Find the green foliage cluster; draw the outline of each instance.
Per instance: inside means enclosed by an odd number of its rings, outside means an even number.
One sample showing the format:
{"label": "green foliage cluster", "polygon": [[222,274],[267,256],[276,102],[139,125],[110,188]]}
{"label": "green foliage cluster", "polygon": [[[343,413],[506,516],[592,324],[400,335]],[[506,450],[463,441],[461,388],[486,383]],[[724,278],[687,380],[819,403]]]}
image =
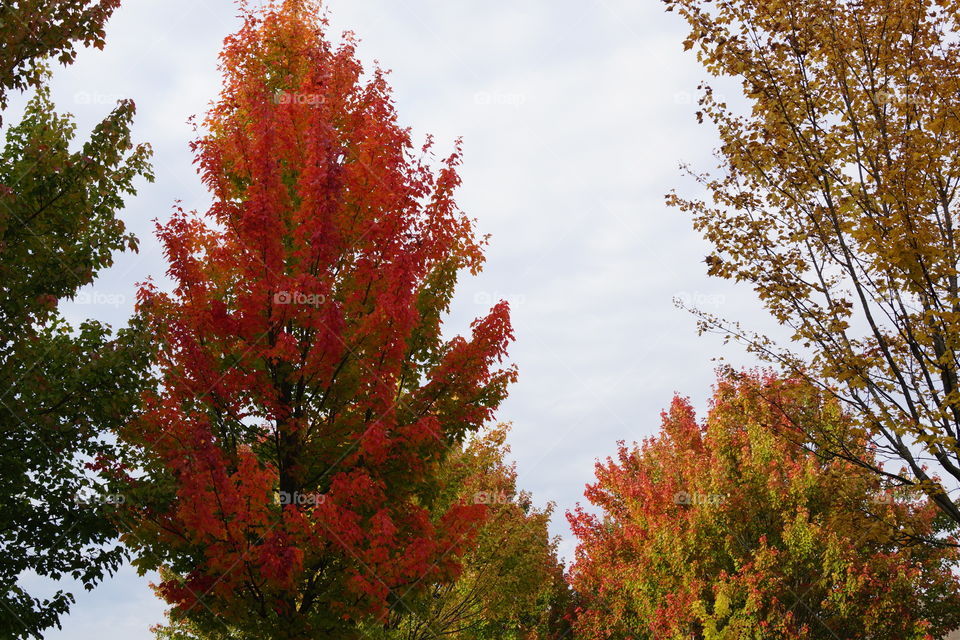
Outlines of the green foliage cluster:
{"label": "green foliage cluster", "polygon": [[57,311],[57,301],[71,298],[112,262],[115,251],[136,250],[136,240],[117,216],[139,178],[151,179],[148,145],[133,145],[130,127],[136,109],[131,101],[121,101],[75,150],[76,128],[70,116],[56,113],[48,92],[46,60],[54,58],[65,65],[74,59],[76,45],[103,45],[103,24],[117,2],[5,2],[0,10],[0,105],[6,106],[9,90],[33,91],[21,120],[4,131],[5,143],[0,154],[0,440],[0,635],[13,638],[39,636],[42,630],[58,624],[74,597],[62,589],[45,598],[28,593],[17,583],[25,572],[55,580],[69,575],[88,589],[118,567],[125,553],[116,543],[117,531],[107,514],[113,505],[96,497],[104,495],[106,480],[89,467],[113,448],[108,433],[128,419],[138,402],[149,358],[144,336],[133,327],[114,333],[106,324],[90,321],[72,328]]}

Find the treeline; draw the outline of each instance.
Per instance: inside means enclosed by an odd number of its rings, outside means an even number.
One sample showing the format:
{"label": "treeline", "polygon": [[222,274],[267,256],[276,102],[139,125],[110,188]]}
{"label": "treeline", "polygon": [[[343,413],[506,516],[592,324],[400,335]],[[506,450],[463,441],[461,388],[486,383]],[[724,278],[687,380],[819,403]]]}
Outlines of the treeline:
{"label": "treeline", "polygon": [[485,240],[455,202],[461,148],[438,156],[431,139],[416,143],[399,122],[383,71],[363,69],[349,34],[334,44],[316,0],[285,0],[241,8],[242,27],[225,40],[219,63],[224,84],[192,141],[198,171],[214,202],[206,213],[177,210],[157,228],[173,289],[143,283],[129,325],[117,331],[94,321],[71,327],[57,309],[137,243],[118,215],[140,179],[152,180],[149,146],[132,141],[133,102],[123,101],[79,144],[71,117],[57,113],[46,88],[52,63],[72,64],[78,46],[104,46],[104,26],[120,0],[13,0],[0,6],[0,107],[17,91],[31,94],[20,123],[0,122],[6,139],[0,162],[0,501],[0,636],[37,639],[68,614],[74,595],[27,593],[23,577],[72,578],[91,590],[125,561],[161,576],[154,588],[170,609],[155,635],[171,640],[394,639],[939,638],[960,625],[956,486],[960,469],[958,249],[952,212],[959,184],[960,5],[933,1],[749,0],[666,0],[692,27],[687,41],[710,74],[740,79],[750,110],[735,113],[704,83],[699,119],[711,121],[720,137],[718,175],[696,174],[707,199],[670,198],[715,247],[706,260],[710,274],[752,284],[774,319],[790,329],[795,351],[698,309],[702,329],[725,332],[773,367],[754,371],[720,370],[707,417],[698,422],[689,401],[675,397],[657,435],[599,464],[585,495],[592,505],[566,514],[579,545],[565,568],[547,528],[554,511],[520,489],[495,412],[518,372],[505,361],[513,336],[506,302],[474,321],[469,335],[445,339],[442,330],[459,275],[481,269]]}

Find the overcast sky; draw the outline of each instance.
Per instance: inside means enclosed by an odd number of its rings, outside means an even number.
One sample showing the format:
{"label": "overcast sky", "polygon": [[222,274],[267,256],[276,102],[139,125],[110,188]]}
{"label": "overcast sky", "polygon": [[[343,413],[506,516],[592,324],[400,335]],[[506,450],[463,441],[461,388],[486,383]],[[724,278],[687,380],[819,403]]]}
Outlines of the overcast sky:
{"label": "overcast sky", "polygon": [[[448,150],[455,136],[464,137],[465,157],[459,203],[491,237],[484,274],[462,281],[447,330],[458,333],[500,297],[511,301],[517,340],[510,352],[521,374],[499,416],[514,425],[510,441],[521,484],[540,503],[557,502],[553,531],[562,537],[561,554],[571,557],[573,544],[563,513],[581,499],[596,460],[614,452],[617,440],[636,441],[656,433],[660,414],[675,392],[690,396],[699,408],[706,404],[718,355],[737,365],[750,362],[736,346],[724,347],[716,336],[697,337],[693,317],[672,305],[675,296],[760,328],[768,325],[749,291],[706,278],[703,259],[708,249],[684,215],[663,205],[670,188],[696,193],[677,167],[683,161],[703,170],[713,168],[714,131],[695,122],[697,83],[706,77],[691,52],[683,53],[684,23],[652,0],[328,0],[333,35],[349,28],[360,37],[360,59],[388,67],[400,118],[420,136],[435,133],[439,150]],[[230,0],[127,0],[108,25],[105,51],[82,51],[73,67],[55,72],[52,95],[61,110],[75,113],[83,136],[119,97],[137,101],[136,139],[152,143],[157,180],[131,199],[121,217],[142,240],[140,255],[124,255],[65,311],[72,320],[91,317],[122,325],[131,312],[136,282],[166,271],[150,220],[167,218],[176,199],[187,209],[204,209],[208,200],[191,163],[189,115],[202,113],[220,85],[215,62],[223,38],[239,25]],[[48,639],[138,640],[152,638],[147,627],[162,620],[163,605],[133,571],[127,568],[91,593],[81,593],[61,632],[49,632]]]}

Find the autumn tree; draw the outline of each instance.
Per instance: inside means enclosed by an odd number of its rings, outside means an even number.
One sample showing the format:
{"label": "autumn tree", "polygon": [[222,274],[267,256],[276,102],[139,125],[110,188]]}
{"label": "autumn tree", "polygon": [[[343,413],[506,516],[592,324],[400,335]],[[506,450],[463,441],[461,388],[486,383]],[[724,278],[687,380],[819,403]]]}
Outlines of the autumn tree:
{"label": "autumn tree", "polygon": [[[751,284],[775,320],[789,329],[794,349],[713,315],[701,313],[701,330],[718,330],[744,341],[751,350],[795,375],[804,375],[838,396],[857,417],[849,434],[810,432],[811,445],[870,467],[893,485],[921,486],[953,520],[960,523],[960,508],[951,493],[960,478],[960,397],[957,350],[960,344],[957,230],[953,218],[960,175],[960,122],[957,97],[960,86],[959,4],[929,0],[828,0],[824,2],[748,0],[665,0],[668,10],[677,10],[692,27],[684,47],[693,48],[710,75],[738,80],[746,99],[746,110],[732,109],[705,83],[699,119],[707,118],[720,132],[720,173],[696,175],[709,197],[702,200],[670,196],[671,203],[692,214],[695,225],[715,247],[707,259],[709,274]],[[878,456],[849,447],[861,432],[868,435]]]}
{"label": "autumn tree", "polygon": [[914,539],[953,532],[952,522],[922,494],[886,492],[876,475],[840,458],[823,458],[790,443],[799,430],[796,420],[818,424],[821,429],[843,428],[849,419],[835,399],[802,380],[779,379],[768,374],[751,373],[719,379],[706,420],[699,424],[688,400],[677,397],[663,415],[661,432],[638,446],[620,445],[617,457],[596,465],[597,480],[585,492],[594,509],[578,508],[567,516],[579,541],[570,577],[579,602],[574,632],[581,638],[815,639],[858,638],[936,639],[960,624],[960,585],[951,571],[958,558],[956,548],[912,543]]}
{"label": "autumn tree", "polygon": [[[563,637],[569,629],[564,617],[567,612],[569,595],[562,568],[556,556],[557,539],[551,539],[547,529],[553,505],[537,510],[529,493],[516,490],[516,469],[504,460],[510,449],[505,445],[507,425],[500,425],[473,437],[461,448],[455,448],[444,462],[441,483],[443,497],[432,506],[437,520],[458,503],[484,505],[486,515],[470,547],[461,558],[462,569],[455,578],[432,582],[420,590],[413,584],[400,589],[387,618],[362,624],[362,637],[371,640],[426,640],[442,637],[460,640],[493,638],[546,639]],[[205,635],[191,620],[180,620],[156,628],[157,638],[164,640],[218,640],[230,636],[223,627]]]}
{"label": "autumn tree", "polygon": [[145,416],[123,435],[143,456],[130,478],[129,544],[139,554],[139,568],[165,570],[157,591],[171,606],[173,622],[186,621],[201,634],[234,638],[351,638],[360,620],[383,619],[400,597],[455,574],[486,507],[457,501],[438,514],[434,507],[442,496],[440,469],[449,451],[490,419],[516,372],[500,364],[512,334],[505,302],[474,322],[470,336],[447,339],[440,333],[459,272],[480,269],[483,243],[454,201],[460,150],[435,162],[430,141],[417,150],[397,119],[383,71],[364,74],[349,33],[337,47],[325,38],[326,23],[316,2],[289,0],[255,10],[241,4],[243,27],[226,40],[221,58],[224,88],[205,119],[195,147],[200,174],[215,202],[203,216],[177,210],[159,230],[175,289],[168,294],[149,282],[141,289],[138,309],[157,337],[161,387],[146,398]]}
{"label": "autumn tree", "polygon": [[463,557],[461,573],[453,580],[435,581],[423,592],[411,597],[401,597],[384,624],[368,629],[365,635],[372,640],[430,640],[441,636],[455,640],[478,640],[493,638],[534,640],[561,637],[566,630],[564,619],[568,597],[562,566],[556,556],[557,540],[550,537],[548,530],[553,504],[541,510],[533,506],[531,494],[517,490],[515,466],[504,461],[510,449],[506,444],[507,426],[502,425],[471,440],[463,449],[452,454],[444,465],[445,496],[438,506],[440,515],[457,502],[485,505],[487,513],[473,544]]}
{"label": "autumn tree", "polygon": [[32,90],[21,120],[13,126],[3,117],[5,143],[0,153],[0,438],[0,634],[5,638],[38,637],[43,630],[57,624],[74,599],[62,589],[44,597],[27,591],[18,579],[26,572],[53,579],[70,576],[88,588],[118,567],[124,554],[116,544],[117,531],[107,516],[113,506],[102,499],[104,481],[87,464],[112,450],[109,433],[129,417],[137,402],[147,353],[137,331],[124,330],[117,335],[98,321],[71,327],[57,311],[58,301],[74,297],[80,287],[91,283],[99,271],[111,265],[115,251],[136,248],[136,240],[117,216],[138,177],[150,178],[148,147],[130,142],[134,103],[122,100],[85,141],[77,140],[73,119],[56,112],[46,87],[48,58],[69,64],[78,45],[103,46],[104,23],[119,3],[82,1],[12,1],[0,6],[0,107],[6,106],[11,91]]}

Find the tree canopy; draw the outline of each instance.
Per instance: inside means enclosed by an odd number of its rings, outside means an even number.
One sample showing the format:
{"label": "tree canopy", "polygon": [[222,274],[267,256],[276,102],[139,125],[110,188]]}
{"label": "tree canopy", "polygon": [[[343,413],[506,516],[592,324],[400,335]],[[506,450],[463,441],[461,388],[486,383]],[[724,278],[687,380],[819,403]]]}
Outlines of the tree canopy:
{"label": "tree canopy", "polygon": [[[715,248],[707,258],[708,274],[751,284],[774,319],[791,330],[792,350],[736,323],[701,312],[702,330],[718,330],[746,342],[754,353],[821,386],[841,399],[856,418],[848,433],[809,432],[811,446],[827,449],[885,477],[892,485],[920,486],[953,519],[960,523],[960,510],[951,494],[960,480],[960,390],[957,386],[960,303],[955,207],[960,176],[960,121],[956,98],[960,85],[960,4],[930,0],[736,0],[714,3],[701,0],[666,0],[667,9],[679,11],[692,28],[686,42],[711,75],[739,81],[749,108],[742,111],[730,107],[705,83],[698,116],[715,124],[720,138],[718,174],[695,174],[709,197],[702,200],[671,195],[668,201],[691,214],[695,225]],[[867,434],[877,455],[868,458],[849,445]]]}
{"label": "tree canopy", "polygon": [[455,501],[438,513],[444,458],[491,419],[516,371],[502,362],[512,335],[507,304],[500,303],[473,323],[471,336],[446,339],[440,333],[459,272],[480,269],[483,242],[454,201],[460,150],[436,161],[430,140],[415,149],[408,130],[399,126],[383,71],[363,72],[349,35],[336,47],[326,39],[326,24],[314,2],[289,0],[243,10],[243,27],[226,40],[220,62],[225,84],[194,146],[201,175],[215,202],[203,216],[178,210],[158,230],[176,287],[168,294],[148,282],[141,291],[137,309],[157,339],[161,387],[147,396],[144,416],[122,434],[140,452],[141,478],[131,474],[128,544],[137,552],[140,570],[166,569],[157,591],[172,607],[173,621],[187,620],[203,632],[253,638],[354,637],[362,620],[385,618],[397,598],[455,574],[485,512],[483,505]]}
{"label": "tree canopy", "polygon": [[152,179],[147,145],[133,145],[131,129],[135,108],[131,100],[120,101],[81,143],[71,116],[57,114],[46,87],[48,58],[71,63],[78,45],[103,46],[104,23],[118,2],[4,2],[0,11],[0,107],[5,107],[10,90],[31,90],[22,119],[13,125],[3,119],[4,141],[0,159],[0,461],[0,636],[18,638],[40,635],[44,629],[58,624],[74,597],[61,589],[47,596],[28,593],[18,580],[26,572],[53,579],[70,576],[89,588],[120,565],[124,552],[116,544],[117,530],[107,516],[115,505],[103,499],[105,478],[89,466],[102,456],[114,454],[110,434],[135,412],[148,358],[144,336],[132,328],[115,335],[108,326],[92,321],[71,328],[57,311],[58,301],[70,299],[112,263],[115,252],[137,249],[137,243],[118,216],[139,178]]}
{"label": "tree canopy", "polygon": [[579,507],[567,516],[579,541],[570,579],[579,601],[574,630],[579,638],[664,638],[737,639],[938,638],[960,624],[960,586],[951,572],[957,560],[956,547],[916,544],[897,529],[921,537],[955,532],[951,522],[924,495],[884,493],[876,475],[837,457],[819,457],[791,443],[796,415],[825,427],[851,420],[833,399],[800,380],[778,379],[768,374],[753,373],[719,379],[706,420],[698,423],[688,400],[677,397],[662,417],[661,433],[632,448],[621,443],[617,457],[596,465],[597,480],[585,493],[597,513]]}

